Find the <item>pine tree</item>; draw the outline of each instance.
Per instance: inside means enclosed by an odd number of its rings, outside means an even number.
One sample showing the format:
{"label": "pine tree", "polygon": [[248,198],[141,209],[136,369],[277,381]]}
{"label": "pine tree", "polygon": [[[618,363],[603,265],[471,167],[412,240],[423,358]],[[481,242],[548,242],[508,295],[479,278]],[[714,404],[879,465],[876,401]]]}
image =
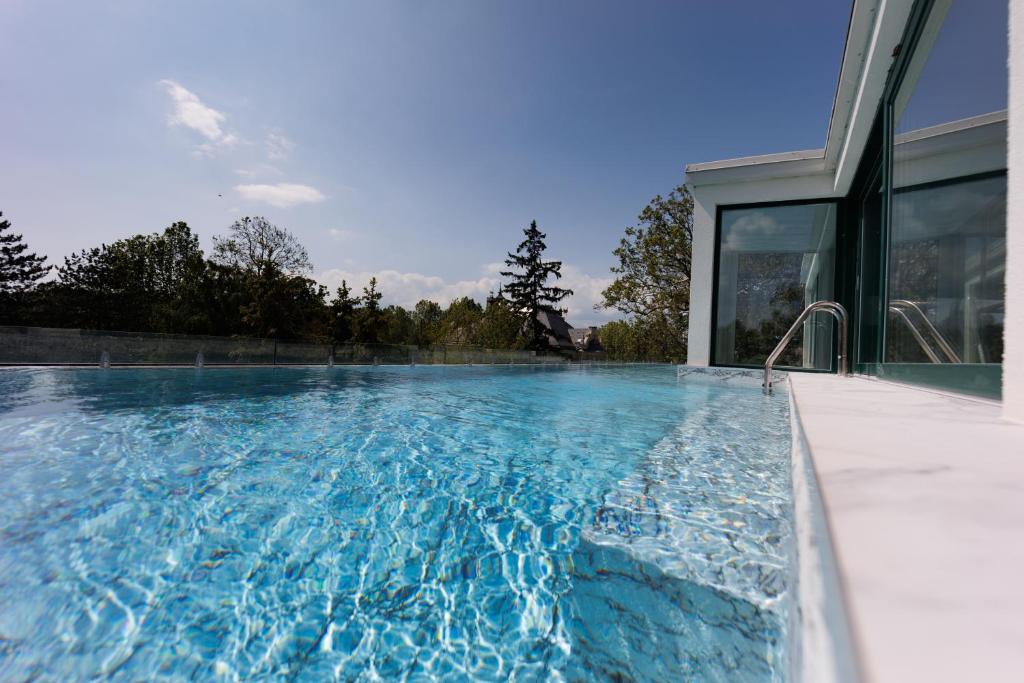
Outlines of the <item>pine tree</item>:
{"label": "pine tree", "polygon": [[500,274],[511,279],[504,289],[513,309],[523,318],[523,326],[529,348],[538,351],[547,350],[546,329],[538,318],[540,312],[562,313],[553,306],[573,294],[572,290],[546,285],[548,278],[552,276],[557,280],[561,278],[561,261],[544,261],[542,257],[546,247],[544,240],[547,236],[538,230],[536,221],[532,221],[529,227],[524,230],[525,238],[518,246],[515,253],[509,252],[505,264],[513,269]]}
{"label": "pine tree", "polygon": [[39,256],[34,253],[25,253],[28,248],[22,241],[24,236],[20,234],[6,233],[11,227],[10,221],[2,218],[2,212],[0,212],[0,293],[7,294],[21,292],[31,287],[40,279],[48,273],[51,267],[43,265],[46,260],[46,256]]}
{"label": "pine tree", "polygon": [[335,298],[331,300],[330,305],[332,320],[332,326],[331,336],[336,343],[344,343],[350,341],[353,336],[353,326],[355,314],[359,302],[357,298],[351,296],[351,289],[347,286],[347,282],[343,280],[337,290]]}
{"label": "pine tree", "polygon": [[361,299],[362,307],[356,311],[354,331],[356,340],[363,343],[379,343],[385,330],[386,320],[385,315],[380,305],[382,293],[377,290],[377,281],[375,277],[371,277],[368,286],[364,287]]}

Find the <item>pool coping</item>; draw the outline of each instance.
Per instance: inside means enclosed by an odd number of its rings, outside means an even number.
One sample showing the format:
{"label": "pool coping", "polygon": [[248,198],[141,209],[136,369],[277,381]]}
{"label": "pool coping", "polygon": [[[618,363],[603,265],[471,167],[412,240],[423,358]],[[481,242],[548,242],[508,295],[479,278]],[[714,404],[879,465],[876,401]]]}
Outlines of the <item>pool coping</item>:
{"label": "pool coping", "polygon": [[998,404],[869,378],[794,374],[789,381],[794,444],[794,486],[798,532],[800,625],[793,678],[804,681],[1011,680],[1024,666],[1024,593],[1017,573],[1024,562],[1024,543],[1017,541],[1024,526],[1024,426],[1001,418]]}
{"label": "pool coping", "polygon": [[796,580],[796,596],[790,622],[790,677],[792,681],[823,683],[853,683],[862,679],[858,669],[853,635],[850,631],[844,592],[836,563],[829,526],[811,454],[797,404],[795,392],[791,390],[788,395],[790,409],[792,485],[793,489]]}

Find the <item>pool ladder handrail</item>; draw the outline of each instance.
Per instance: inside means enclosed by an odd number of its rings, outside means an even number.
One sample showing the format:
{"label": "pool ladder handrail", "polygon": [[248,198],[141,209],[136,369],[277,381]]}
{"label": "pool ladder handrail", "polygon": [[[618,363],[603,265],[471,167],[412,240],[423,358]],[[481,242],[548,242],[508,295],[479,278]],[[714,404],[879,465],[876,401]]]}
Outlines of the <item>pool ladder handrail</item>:
{"label": "pool ladder handrail", "polygon": [[814,313],[818,311],[827,311],[835,317],[839,325],[839,343],[837,351],[837,373],[842,376],[850,376],[846,352],[848,337],[848,315],[846,309],[836,301],[817,301],[806,307],[779,342],[769,356],[764,366],[763,391],[770,396],[772,392],[772,371],[775,363],[806,320]]}
{"label": "pool ladder handrail", "polygon": [[922,350],[932,363],[944,363],[934,351],[906,312],[908,310],[915,312],[923,323],[925,328],[950,363],[961,363],[960,358],[949,343],[928,318],[917,303],[909,300],[901,299],[890,300],[889,311],[899,316],[903,321]]}

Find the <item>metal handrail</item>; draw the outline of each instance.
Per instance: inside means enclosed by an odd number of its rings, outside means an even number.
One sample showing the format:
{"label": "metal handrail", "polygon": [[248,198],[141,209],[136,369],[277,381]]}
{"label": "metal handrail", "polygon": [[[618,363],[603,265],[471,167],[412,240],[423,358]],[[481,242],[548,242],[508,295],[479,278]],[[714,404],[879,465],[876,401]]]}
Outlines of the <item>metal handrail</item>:
{"label": "metal handrail", "polygon": [[785,334],[769,356],[764,367],[764,374],[763,387],[766,394],[772,394],[772,371],[774,364],[805,321],[809,316],[818,311],[827,311],[835,317],[839,325],[839,343],[837,351],[837,372],[842,376],[849,376],[848,360],[845,353],[848,339],[848,315],[846,310],[839,302],[829,301],[818,301],[807,306]]}
{"label": "metal handrail", "polygon": [[903,308],[893,305],[889,305],[889,311],[894,313],[902,319],[921,349],[928,357],[932,363],[939,364],[943,362],[928,344],[912,321],[905,313]]}
{"label": "metal handrail", "polygon": [[918,304],[912,301],[903,299],[893,299],[889,306],[890,311],[897,312],[910,328],[915,338],[934,364],[942,362],[925,342],[910,318],[901,310],[905,308],[912,310],[918,314],[932,338],[951,363],[961,363],[960,358],[953,348],[925,314]]}

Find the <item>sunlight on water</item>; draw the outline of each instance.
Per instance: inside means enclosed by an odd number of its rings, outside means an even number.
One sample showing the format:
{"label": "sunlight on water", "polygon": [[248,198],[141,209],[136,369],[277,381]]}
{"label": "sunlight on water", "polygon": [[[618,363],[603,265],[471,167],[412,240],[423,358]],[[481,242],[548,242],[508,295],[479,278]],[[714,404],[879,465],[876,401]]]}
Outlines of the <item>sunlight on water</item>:
{"label": "sunlight on water", "polygon": [[0,504],[0,680],[167,679],[274,680],[663,680],[784,680],[791,547],[788,410],[785,397],[764,397],[757,390],[685,385],[670,366],[588,367],[346,367],[303,369],[8,370],[0,372]]}

